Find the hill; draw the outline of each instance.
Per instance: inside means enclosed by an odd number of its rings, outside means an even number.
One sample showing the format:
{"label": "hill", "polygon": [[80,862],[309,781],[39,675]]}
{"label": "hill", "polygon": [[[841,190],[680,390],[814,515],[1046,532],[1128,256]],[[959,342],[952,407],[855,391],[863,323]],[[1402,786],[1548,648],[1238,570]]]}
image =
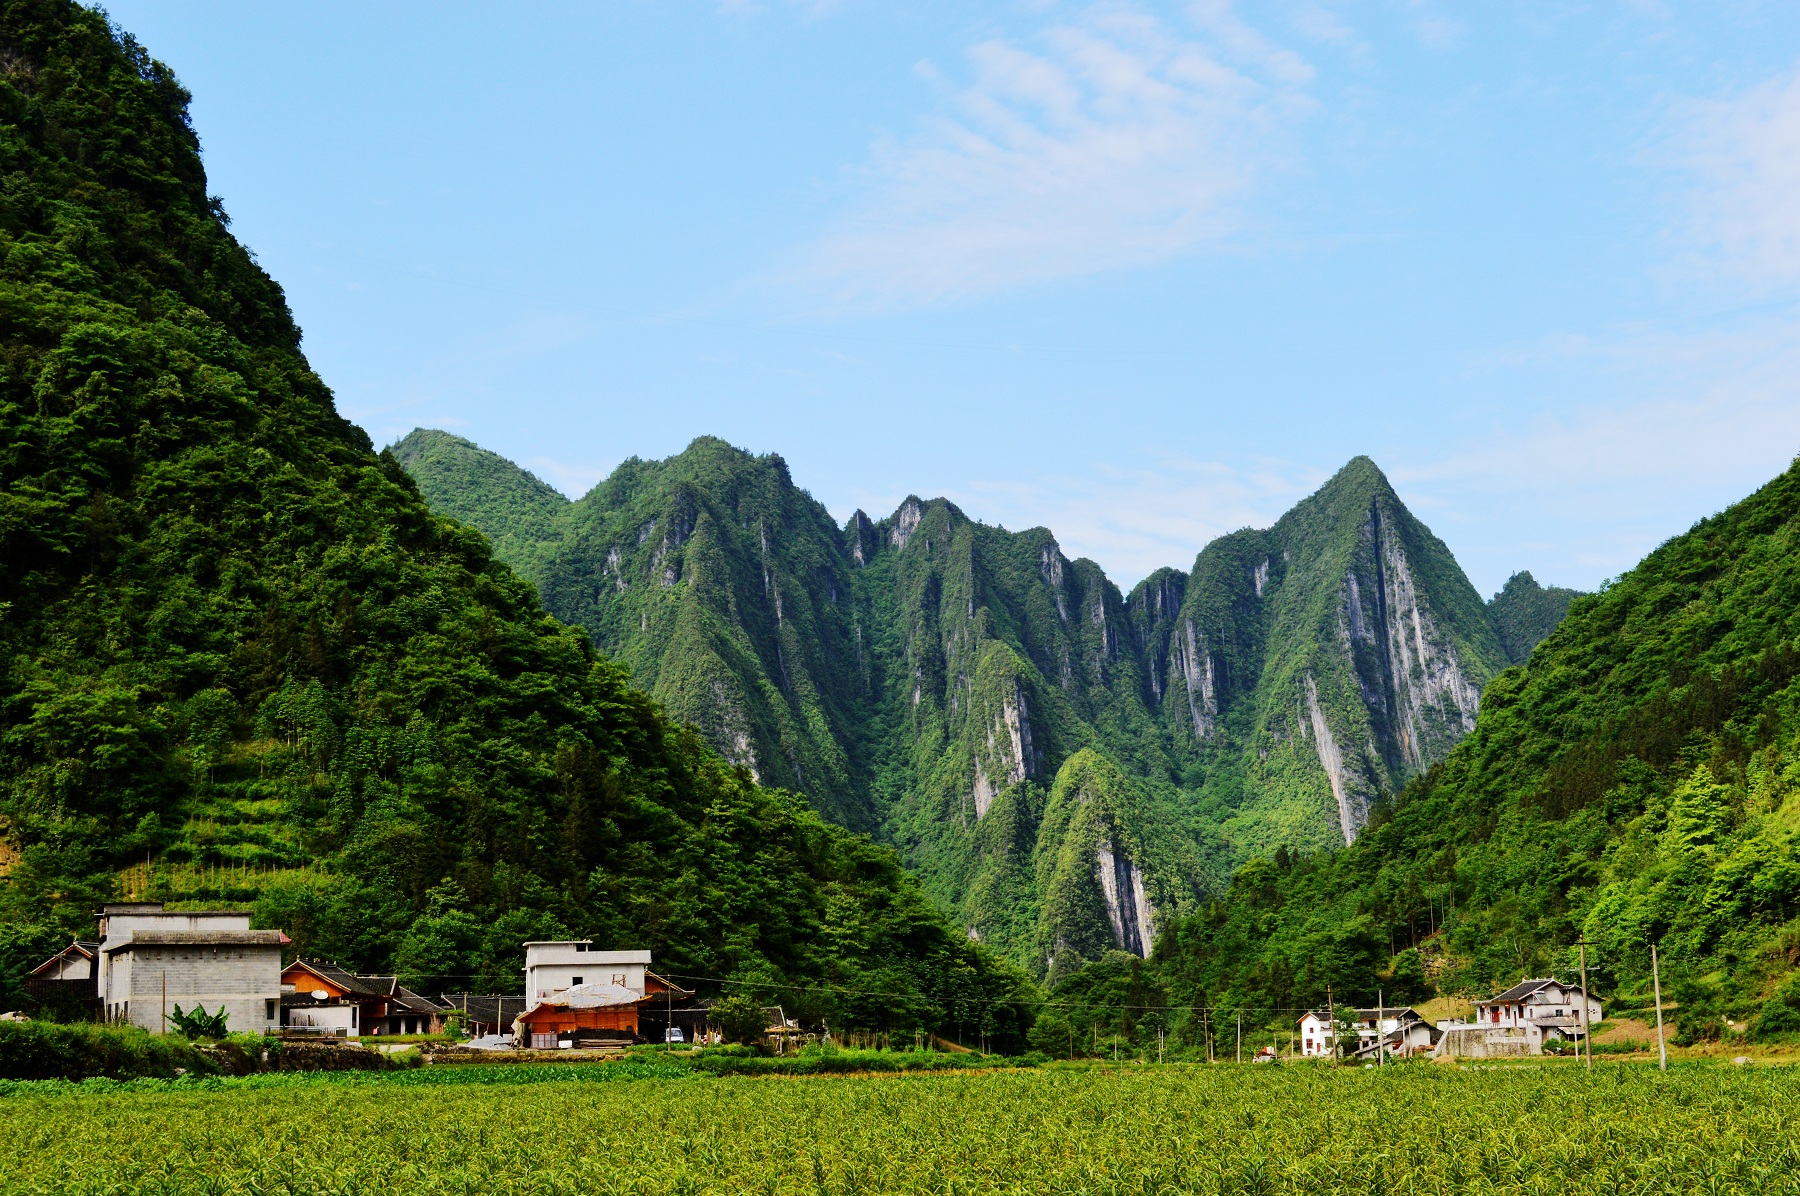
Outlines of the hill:
{"label": "hill", "polygon": [[[910,497],[883,520],[857,512],[841,529],[791,478],[784,462],[704,437],[666,462],[628,461],[586,497],[563,505],[555,539],[537,574],[545,605],[632,669],[635,682],[757,775],[804,793],[826,817],[891,841],[940,905],[956,911],[970,932],[1040,972],[1121,946],[1146,954],[1159,929],[1223,888],[1239,863],[1280,846],[1308,852],[1354,839],[1375,803],[1436,762],[1474,725],[1482,688],[1510,659],[1493,618],[1444,545],[1408,512],[1373,461],[1360,457],[1267,531],[1245,529],[1205,547],[1189,571],[1162,569],[1124,595],[1093,561],[1068,559],[1047,528],[1013,532],[972,520],[951,502]],[[394,446],[419,483],[436,508],[483,522],[532,483],[522,469],[497,479],[491,453],[444,433],[418,430]]]}
{"label": "hill", "polygon": [[1591,980],[1618,1008],[1646,1010],[1654,943],[1687,1040],[1743,1033],[1773,1037],[1800,1030],[1800,978],[1795,971],[1800,893],[1800,471],[1800,462],[1749,498],[1667,542],[1601,592],[1580,598],[1522,668],[1505,671],[1487,687],[1476,731],[1375,814],[1354,846],[1334,854],[1297,859],[1284,852],[1248,863],[1227,893],[1162,940],[1157,964],[1177,997],[1274,1008],[1317,1002],[1329,983],[1340,997],[1367,1002],[1382,984],[1389,1000],[1417,999],[1430,989],[1479,993],[1530,975],[1575,974],[1575,939],[1586,936]]}
{"label": "hill", "polygon": [[577,631],[555,621],[477,531],[432,513],[405,470],[335,412],[330,392],[308,366],[282,292],[230,234],[221,202],[209,197],[185,93],[171,72],[97,12],[57,0],[28,0],[0,9],[0,155],[8,182],[0,199],[0,553],[0,1002],[14,994],[22,970],[91,925],[98,904],[122,896],[252,904],[259,924],[287,928],[300,952],[426,981],[515,989],[521,939],[577,933],[607,945],[650,947],[673,973],[781,986],[791,1010],[898,1029],[950,1025],[946,1002],[978,1000],[1014,1040],[1028,984],[937,916],[889,852],[822,821],[798,798],[754,784],[641,693]]}

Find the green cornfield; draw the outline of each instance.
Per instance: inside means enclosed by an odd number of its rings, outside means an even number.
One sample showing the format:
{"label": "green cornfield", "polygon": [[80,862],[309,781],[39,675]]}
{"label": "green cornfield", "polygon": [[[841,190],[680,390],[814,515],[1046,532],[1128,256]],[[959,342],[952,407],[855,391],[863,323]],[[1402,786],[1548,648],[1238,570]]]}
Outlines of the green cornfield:
{"label": "green cornfield", "polygon": [[223,1082],[14,1086],[0,1098],[0,1191],[8,1193],[627,1193],[659,1196],[705,1193],[1081,1193],[1150,1196],[1167,1193],[1800,1193],[1800,1069],[1603,1066],[1591,1076],[1574,1067],[1507,1067],[1462,1071],[1414,1064],[1377,1071],[1173,1065],[925,1075],[750,1078],[656,1076],[654,1070],[441,1068],[399,1075],[275,1076]]}

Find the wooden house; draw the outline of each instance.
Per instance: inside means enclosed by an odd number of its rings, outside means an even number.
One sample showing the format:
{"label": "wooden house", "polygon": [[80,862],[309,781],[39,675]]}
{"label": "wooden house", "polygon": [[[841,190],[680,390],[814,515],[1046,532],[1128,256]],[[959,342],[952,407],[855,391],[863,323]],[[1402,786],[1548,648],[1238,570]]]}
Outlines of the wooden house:
{"label": "wooden house", "polygon": [[445,1008],[399,985],[396,976],[354,974],[334,964],[297,960],[281,972],[281,1027],[297,1033],[319,1033],[347,1037],[438,1033],[443,1031]]}

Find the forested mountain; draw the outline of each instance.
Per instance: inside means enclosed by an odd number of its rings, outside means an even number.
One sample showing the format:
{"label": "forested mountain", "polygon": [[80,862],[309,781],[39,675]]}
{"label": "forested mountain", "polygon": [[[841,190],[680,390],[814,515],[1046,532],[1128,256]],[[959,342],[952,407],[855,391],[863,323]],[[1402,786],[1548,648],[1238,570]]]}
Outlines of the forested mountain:
{"label": "forested mountain", "polygon": [[[1437,761],[1474,726],[1483,686],[1510,660],[1495,621],[1442,543],[1410,515],[1371,460],[1359,458],[1267,531],[1243,530],[1206,546],[1190,571],[1162,569],[1124,596],[1091,560],[1069,560],[1046,528],[1014,533],[972,520],[949,501],[909,498],[879,522],[858,511],[842,529],[790,478],[785,463],[705,437],[666,462],[631,461],[561,514],[541,556],[521,562],[558,618],[588,628],[598,646],[632,668],[635,682],[759,776],[804,793],[827,817],[892,841],[938,903],[958,911],[969,931],[1039,971],[1073,966],[1116,946],[1147,954],[1159,929],[1223,887],[1239,862],[1280,846],[1307,852],[1354,839],[1373,804]],[[541,482],[461,439],[421,429],[393,447],[435,508],[481,526],[541,493]]]}
{"label": "forested mountain", "polygon": [[1679,1004],[1681,1034],[1689,1040],[1740,1031],[1770,1036],[1800,1029],[1800,684],[1800,462],[1751,497],[1668,542],[1600,593],[1581,597],[1523,668],[1504,672],[1487,687],[1476,732],[1376,814],[1352,848],[1303,860],[1284,853],[1246,865],[1227,894],[1163,940],[1157,969],[1177,998],[1280,1007],[1318,1001],[1329,982],[1341,998],[1367,1001],[1384,978],[1388,999],[1415,999],[1431,984],[1449,991],[1482,991],[1527,975],[1574,974],[1573,941],[1585,934],[1591,978],[1617,1009],[1649,1005],[1650,945],[1659,945],[1664,980]]}
{"label": "forested mountain", "polygon": [[1536,646],[1546,638],[1565,617],[1578,592],[1571,589],[1539,586],[1529,571],[1522,571],[1509,578],[1502,590],[1489,601],[1488,607],[1509,662],[1515,664],[1525,663]]}
{"label": "forested mountain", "polygon": [[[546,616],[531,586],[493,558],[485,537],[431,511],[402,467],[336,414],[330,392],[308,366],[282,293],[229,233],[221,202],[209,197],[185,93],[172,74],[98,13],[60,0],[23,0],[0,10],[0,580],[0,1005],[10,1001],[23,969],[92,926],[98,904],[122,896],[253,903],[258,924],[288,929],[300,951],[358,967],[514,990],[522,939],[577,932],[605,945],[649,947],[677,975],[841,984],[849,993],[786,1001],[854,1024],[941,1027],[970,1000],[1013,1032],[1029,983],[937,915],[888,851],[820,820],[802,801],[756,784],[668,717],[579,633]],[[519,534],[498,542],[522,554],[537,541],[511,509],[548,508],[529,486],[495,500]]]}

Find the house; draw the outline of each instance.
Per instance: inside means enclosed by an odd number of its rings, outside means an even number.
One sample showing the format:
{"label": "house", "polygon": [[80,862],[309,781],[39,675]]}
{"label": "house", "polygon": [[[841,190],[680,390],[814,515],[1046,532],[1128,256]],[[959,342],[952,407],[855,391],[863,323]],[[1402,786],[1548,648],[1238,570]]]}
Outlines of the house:
{"label": "house", "polygon": [[75,941],[32,971],[31,975],[45,980],[97,980],[98,956],[100,944],[96,942]]}
{"label": "house", "polygon": [[[289,938],[277,930],[251,930],[247,911],[166,911],[160,903],[128,903],[103,906],[99,941],[89,967],[97,966],[97,996],[106,1019],[133,1023],[159,1033],[168,1028],[167,1015],[177,1005],[215,1012],[222,1006],[232,1031],[268,1031],[278,1026],[281,987],[281,953]],[[63,967],[79,967],[74,959],[66,958]]]}
{"label": "house", "polygon": [[606,951],[595,948],[590,940],[569,941],[533,941],[525,943],[525,995],[531,1002],[547,999],[566,989],[593,985],[620,987],[644,996],[647,969],[651,962],[651,952],[647,950]]}
{"label": "house", "polygon": [[423,1034],[442,1032],[445,1009],[399,984],[396,976],[354,974],[334,964],[297,960],[282,971],[281,1025],[291,1031],[321,1033],[345,1037],[368,1035]]}
{"label": "house", "polygon": [[694,995],[649,971],[650,951],[595,951],[589,942],[526,943],[527,1009],[514,1020],[514,1041],[523,1048],[550,1049],[571,1047],[579,1043],[606,1044],[636,1041],[640,1035],[640,1017],[647,1007],[654,1009],[657,1032],[666,1038],[669,1025],[681,1022],[666,1015],[676,1004],[686,1009]]}
{"label": "house", "polygon": [[99,942],[77,941],[72,943],[33,970],[25,979],[23,986],[25,993],[40,1012],[53,1010],[60,1019],[93,1019],[100,1015],[98,991]]}
{"label": "house", "polygon": [[[1355,1009],[1357,1040],[1355,1054],[1373,1057],[1382,1043],[1390,1055],[1428,1054],[1437,1041],[1438,1032],[1413,1009],[1406,1007],[1372,1007]],[[1334,1054],[1333,1044],[1336,1034],[1327,1011],[1308,1011],[1298,1022],[1302,1057],[1326,1057]]]}
{"label": "house", "polygon": [[[1563,1038],[1578,1040],[1583,1034],[1582,997],[1580,986],[1567,984],[1551,977],[1524,980],[1494,997],[1476,1003],[1475,1024],[1484,1026],[1522,1028],[1540,1045],[1545,1040]],[[1590,994],[1586,999],[1588,1024],[1602,1020],[1602,1004]]]}

